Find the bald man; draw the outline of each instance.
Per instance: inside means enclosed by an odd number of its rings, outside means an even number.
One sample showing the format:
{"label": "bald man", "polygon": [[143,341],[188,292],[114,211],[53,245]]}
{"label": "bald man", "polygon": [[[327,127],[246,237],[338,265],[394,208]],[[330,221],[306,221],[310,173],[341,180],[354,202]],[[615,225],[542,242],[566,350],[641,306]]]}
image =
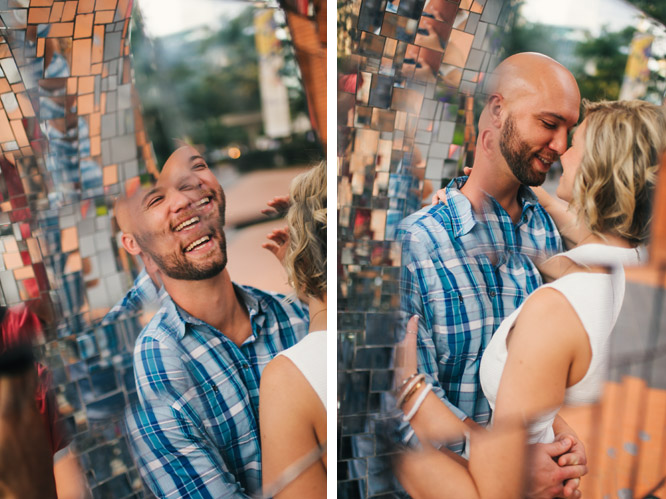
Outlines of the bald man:
{"label": "bald man", "polygon": [[[492,414],[479,382],[479,365],[485,347],[502,320],[517,308],[529,294],[542,284],[542,279],[531,258],[561,252],[562,242],[554,223],[528,187],[542,185],[550,166],[566,151],[568,134],[579,118],[580,94],[575,79],[565,67],[543,54],[523,53],[509,57],[499,65],[489,79],[487,102],[481,115],[474,163],[470,176],[453,179],[446,188],[446,202],[423,209],[403,220],[397,234],[403,253],[401,283],[402,307],[409,315],[419,315],[419,371],[425,373],[435,392],[456,415],[471,426],[487,424]],[[578,494],[576,477],[586,472],[584,450],[573,432],[562,420],[557,420],[556,443],[534,446],[529,491],[530,497],[570,497]],[[566,453],[560,464],[577,463],[581,466],[559,466],[552,458]],[[462,445],[453,450],[462,451]]]}
{"label": "bald man", "polygon": [[284,296],[233,283],[227,269],[226,237],[224,227],[226,201],[224,192],[203,158],[195,149],[184,145],[170,156],[156,182],[139,187],[116,204],[116,212],[122,229],[121,244],[131,255],[142,256],[148,270],[157,270],[164,288],[159,310],[137,338],[134,354],[135,378],[140,405],[127,419],[130,439],[141,475],[157,497],[247,497],[261,492],[261,458],[258,421],[259,379],[265,365],[281,351],[293,345],[307,333],[307,312],[298,301],[289,303]]}

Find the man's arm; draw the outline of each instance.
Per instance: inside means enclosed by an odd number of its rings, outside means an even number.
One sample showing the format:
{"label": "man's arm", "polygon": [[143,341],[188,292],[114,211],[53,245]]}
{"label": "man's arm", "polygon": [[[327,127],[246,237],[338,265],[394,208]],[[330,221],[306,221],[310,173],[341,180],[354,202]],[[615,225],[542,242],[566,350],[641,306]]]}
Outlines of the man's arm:
{"label": "man's arm", "polygon": [[173,348],[169,348],[150,338],[146,338],[137,345],[135,352],[135,365],[138,395],[141,405],[126,414],[129,438],[141,476],[155,495],[159,497],[232,497],[243,498],[247,497],[216,447],[201,430],[201,422],[187,402],[193,390],[178,354]]}
{"label": "man's arm", "polygon": [[433,291],[433,286],[443,286],[435,274],[432,261],[427,244],[408,230],[400,228],[396,236],[402,245],[401,277],[400,282],[401,308],[408,318],[414,315],[419,315],[417,348],[418,360],[418,372],[426,374],[426,381],[434,386],[432,391],[460,420],[465,420],[467,415],[448,400],[447,395],[438,380],[438,355],[436,349],[431,326],[432,322],[432,312],[424,300],[424,296]]}

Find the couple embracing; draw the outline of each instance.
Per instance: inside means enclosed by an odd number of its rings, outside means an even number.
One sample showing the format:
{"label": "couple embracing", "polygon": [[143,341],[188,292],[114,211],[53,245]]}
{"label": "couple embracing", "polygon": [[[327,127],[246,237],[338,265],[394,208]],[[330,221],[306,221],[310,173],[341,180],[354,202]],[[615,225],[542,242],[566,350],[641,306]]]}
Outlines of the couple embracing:
{"label": "couple embracing", "polygon": [[[661,155],[666,147],[666,116],[662,108],[640,101],[584,103],[584,118],[575,130],[570,148],[567,138],[579,120],[580,94],[574,76],[558,62],[538,53],[522,53],[506,58],[489,78],[486,104],[481,114],[474,163],[468,177],[459,177],[438,193],[439,202],[404,219],[398,233],[403,252],[401,287],[404,308],[411,317],[397,357],[397,402],[409,427],[405,438],[418,438],[424,452],[403,454],[396,470],[400,481],[413,497],[580,497],[579,478],[587,472],[585,447],[557,411],[565,403],[592,403],[599,398],[607,364],[609,336],[621,308],[625,288],[623,265],[637,265],[644,259],[651,215],[651,199]],[[555,199],[540,188],[551,165],[559,159],[564,170]],[[455,442],[452,451],[435,449],[443,442]]]}

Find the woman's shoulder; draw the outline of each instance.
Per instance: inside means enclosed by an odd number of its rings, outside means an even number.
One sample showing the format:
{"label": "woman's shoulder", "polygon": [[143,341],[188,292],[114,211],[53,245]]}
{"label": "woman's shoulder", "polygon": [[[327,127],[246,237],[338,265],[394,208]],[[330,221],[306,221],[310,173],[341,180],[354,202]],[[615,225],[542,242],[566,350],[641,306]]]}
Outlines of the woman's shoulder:
{"label": "woman's shoulder", "polygon": [[[317,393],[323,389],[320,385],[323,377],[325,381],[326,361],[326,331],[311,332],[298,343],[277,356],[267,364],[261,376],[260,386],[263,392],[272,391],[276,393],[288,393],[291,398],[297,390],[293,390],[297,384],[309,385]],[[311,391],[306,389],[305,393]]]}
{"label": "woman's shoulder", "polygon": [[[515,325],[516,330],[513,334],[518,334],[522,331],[525,336],[531,337],[544,344],[557,344],[561,346],[569,339],[575,344],[580,338],[581,334],[586,334],[585,329],[577,312],[568,298],[562,291],[553,286],[545,285],[530,295],[523,305],[521,311],[516,320]],[[534,334],[537,327],[539,334]]]}

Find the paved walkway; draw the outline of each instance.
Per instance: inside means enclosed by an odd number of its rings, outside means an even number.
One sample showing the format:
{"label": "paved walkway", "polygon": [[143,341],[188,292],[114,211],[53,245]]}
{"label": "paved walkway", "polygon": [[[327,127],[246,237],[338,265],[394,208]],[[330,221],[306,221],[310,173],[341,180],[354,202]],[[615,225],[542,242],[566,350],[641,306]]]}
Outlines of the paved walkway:
{"label": "paved walkway", "polygon": [[[261,214],[261,210],[266,206],[266,202],[275,196],[288,194],[291,181],[297,175],[306,170],[306,166],[290,168],[256,171],[240,177],[229,187],[223,185],[227,200],[226,223],[228,262],[228,267],[231,277],[235,282],[254,286],[266,290],[288,293],[291,289],[286,282],[286,272],[271,253],[260,246],[266,239],[266,235],[275,228],[283,227],[286,223],[284,219],[267,221],[267,217]],[[233,227],[259,221],[259,223],[237,229]],[[222,180],[227,176],[218,175]]]}

